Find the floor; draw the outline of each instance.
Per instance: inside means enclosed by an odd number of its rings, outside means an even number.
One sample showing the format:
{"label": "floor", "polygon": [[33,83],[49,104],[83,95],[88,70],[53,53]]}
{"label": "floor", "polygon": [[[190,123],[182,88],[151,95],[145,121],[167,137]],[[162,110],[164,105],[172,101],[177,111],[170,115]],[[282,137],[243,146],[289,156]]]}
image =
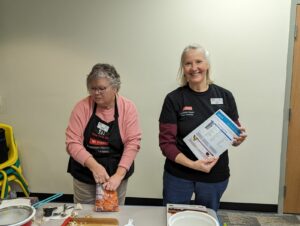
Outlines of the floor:
{"label": "floor", "polygon": [[300,226],[300,215],[285,214],[269,213],[254,212],[240,211],[224,210],[220,210],[219,209],[218,214],[221,220],[222,220],[223,226]]}

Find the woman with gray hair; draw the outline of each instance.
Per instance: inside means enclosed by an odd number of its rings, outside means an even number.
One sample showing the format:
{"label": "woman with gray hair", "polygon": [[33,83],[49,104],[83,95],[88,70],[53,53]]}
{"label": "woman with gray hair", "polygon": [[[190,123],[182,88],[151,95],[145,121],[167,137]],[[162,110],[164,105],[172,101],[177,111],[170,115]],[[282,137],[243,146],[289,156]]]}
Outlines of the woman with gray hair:
{"label": "woman with gray hair", "polygon": [[[238,112],[235,101],[231,92],[219,86],[214,84],[210,78],[210,64],[208,51],[198,45],[189,45],[182,51],[180,67],[179,71],[180,87],[169,93],[165,98],[159,121],[159,143],[162,153],[166,158],[164,167],[163,184],[163,198],[164,204],[170,203],[189,204],[191,200],[193,193],[195,194],[195,204],[202,205],[217,211],[219,207],[221,197],[227,186],[229,177],[229,167],[228,152],[226,151],[221,155],[198,160],[197,158],[182,139],[218,110],[221,109],[240,127]],[[243,142],[246,137],[244,133],[245,129],[240,126],[241,135],[235,138],[232,145],[237,146]]]}
{"label": "woman with gray hair", "polygon": [[121,82],[119,75],[113,66],[108,64],[95,64],[88,75],[86,81],[89,96],[79,101],[75,106],[71,114],[66,132],[66,148],[69,155],[68,171],[73,177],[74,203],[95,203],[96,188],[95,184],[101,183],[104,189],[111,191],[118,191],[118,196],[119,204],[123,205],[125,201],[127,182],[134,170],[134,160],[140,148],[141,134],[137,110],[133,102],[118,94]]}

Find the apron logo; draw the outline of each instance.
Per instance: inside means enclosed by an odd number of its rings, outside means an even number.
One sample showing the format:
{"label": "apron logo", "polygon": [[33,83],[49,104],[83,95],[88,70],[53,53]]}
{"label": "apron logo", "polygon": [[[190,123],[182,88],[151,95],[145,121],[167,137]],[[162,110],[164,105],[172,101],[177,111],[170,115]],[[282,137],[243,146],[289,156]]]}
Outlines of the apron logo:
{"label": "apron logo", "polygon": [[110,144],[106,141],[103,141],[91,138],[90,137],[89,144],[97,146],[107,146]]}
{"label": "apron logo", "polygon": [[192,109],[193,111],[192,106],[184,106],[182,110],[183,111],[192,111]]}

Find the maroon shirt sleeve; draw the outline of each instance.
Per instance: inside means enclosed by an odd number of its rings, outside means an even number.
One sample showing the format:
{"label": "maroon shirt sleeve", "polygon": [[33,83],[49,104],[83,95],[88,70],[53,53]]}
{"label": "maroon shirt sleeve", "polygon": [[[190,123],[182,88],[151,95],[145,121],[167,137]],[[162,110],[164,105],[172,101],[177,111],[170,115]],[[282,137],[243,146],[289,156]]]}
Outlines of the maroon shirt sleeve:
{"label": "maroon shirt sleeve", "polygon": [[173,161],[175,161],[176,156],[180,153],[180,150],[177,148],[176,144],[177,126],[176,124],[166,123],[160,123],[159,126],[159,131],[160,129],[159,136],[159,145],[164,156]]}

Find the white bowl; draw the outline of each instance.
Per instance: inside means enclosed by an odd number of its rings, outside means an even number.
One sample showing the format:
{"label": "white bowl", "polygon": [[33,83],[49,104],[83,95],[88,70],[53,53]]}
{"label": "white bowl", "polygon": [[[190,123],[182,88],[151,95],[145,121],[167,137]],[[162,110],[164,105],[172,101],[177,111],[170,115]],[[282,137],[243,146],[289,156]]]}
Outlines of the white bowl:
{"label": "white bowl", "polygon": [[205,213],[196,211],[184,211],[176,213],[169,218],[168,222],[168,226],[219,226],[219,224],[217,220],[211,216]]}
{"label": "white bowl", "polygon": [[11,206],[0,209],[0,226],[10,226],[31,225],[31,221],[34,216],[36,212],[36,210],[31,206],[21,205],[17,205],[15,206]]}

